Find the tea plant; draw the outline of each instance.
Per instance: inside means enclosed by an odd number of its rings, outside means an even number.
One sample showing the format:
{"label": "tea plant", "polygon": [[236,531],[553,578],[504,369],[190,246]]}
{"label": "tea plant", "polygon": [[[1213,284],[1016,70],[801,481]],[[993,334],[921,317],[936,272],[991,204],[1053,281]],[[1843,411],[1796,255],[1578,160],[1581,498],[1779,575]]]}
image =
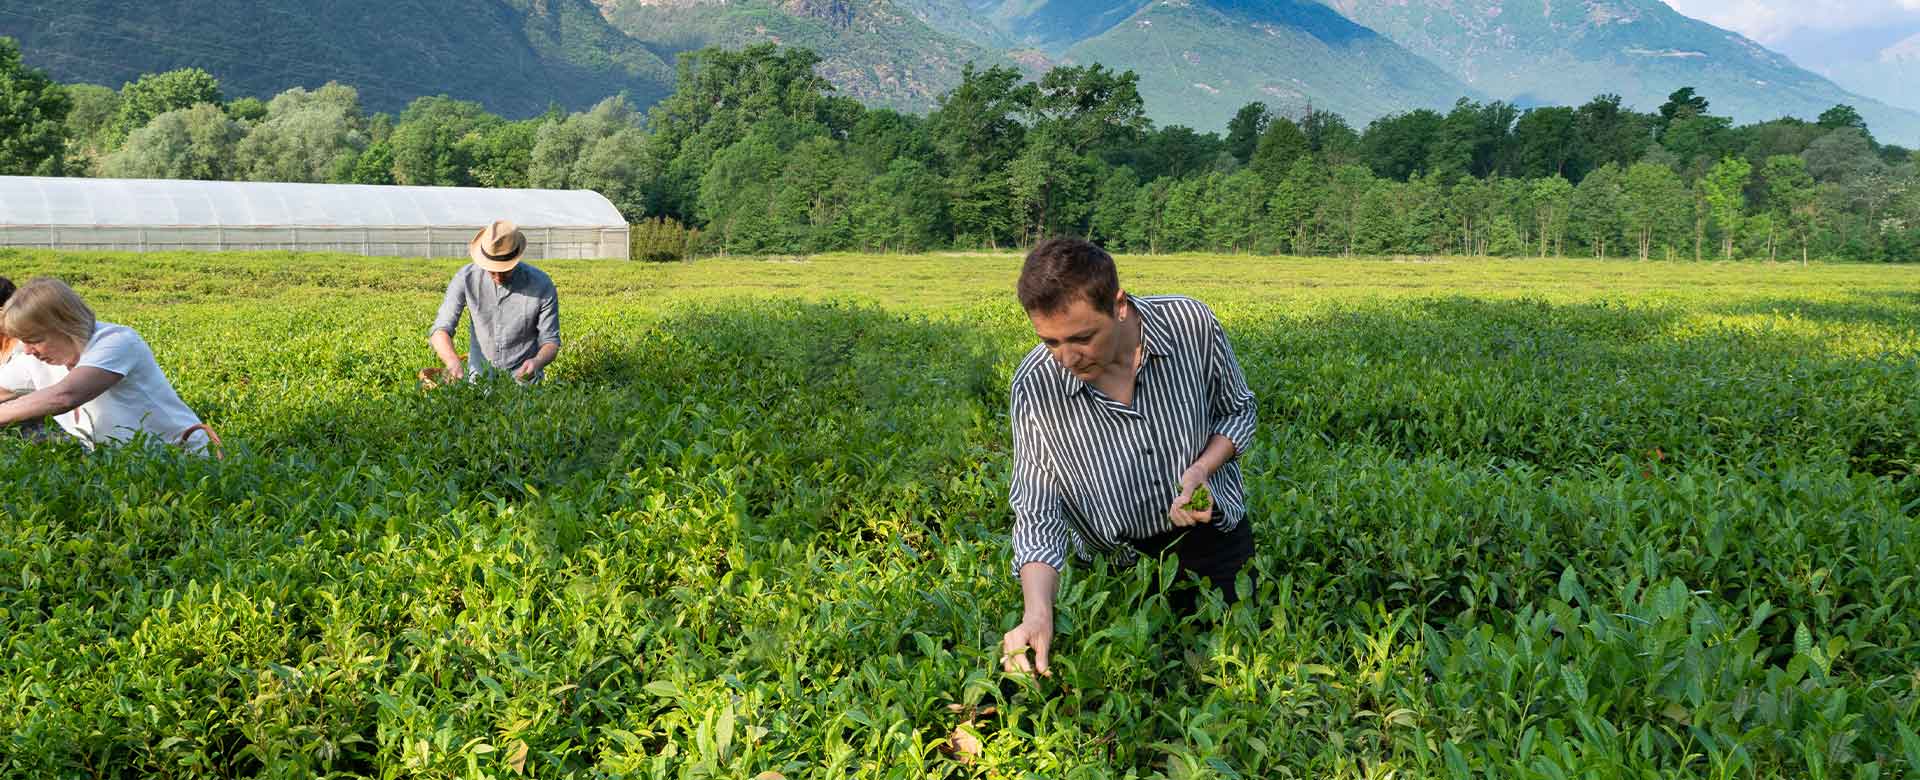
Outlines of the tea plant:
{"label": "tea plant", "polygon": [[1196,512],[1202,512],[1210,510],[1212,506],[1212,495],[1206,484],[1202,483],[1196,486],[1185,507]]}
{"label": "tea plant", "polygon": [[566,347],[544,386],[417,387],[426,326],[452,263],[283,255],[78,255],[0,250],[0,273],[64,275],[109,319],[139,328],[189,404],[222,431],[228,456],[215,461],[0,439],[0,775],[26,777],[1694,777],[1920,777],[1920,533],[1917,273],[1907,268],[1121,258],[1130,291],[1194,293],[1221,314],[1261,405],[1261,430],[1244,463],[1258,552],[1236,607],[1210,596],[1194,618],[1174,615],[1161,591],[1179,576],[1170,561],[1074,568],[1063,583],[1052,677],[1010,678],[997,671],[998,639],[1020,608],[1007,568],[1007,380],[1034,337],[1010,296],[1014,255],[631,264],[544,263],[562,289]]}

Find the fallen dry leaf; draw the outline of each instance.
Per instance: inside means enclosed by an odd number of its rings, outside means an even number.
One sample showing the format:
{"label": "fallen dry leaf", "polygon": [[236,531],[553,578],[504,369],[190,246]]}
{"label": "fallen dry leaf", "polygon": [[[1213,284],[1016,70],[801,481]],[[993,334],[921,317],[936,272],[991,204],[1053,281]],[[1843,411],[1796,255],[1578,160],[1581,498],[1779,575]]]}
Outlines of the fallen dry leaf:
{"label": "fallen dry leaf", "polygon": [[990,705],[977,707],[964,705],[957,703],[950,703],[947,707],[948,711],[963,716],[962,721],[952,730],[947,739],[947,744],[940,748],[951,757],[962,764],[971,765],[983,751],[984,745],[975,731],[975,723],[977,719],[991,717],[997,713],[997,707]]}
{"label": "fallen dry leaf", "polygon": [[971,720],[956,726],[948,738],[950,754],[962,764],[971,765],[983,751],[983,742],[966,727],[973,725]]}
{"label": "fallen dry leaf", "polygon": [[525,767],[529,749],[528,745],[524,741],[516,740],[507,757],[507,763],[512,772],[517,775],[525,774]]}

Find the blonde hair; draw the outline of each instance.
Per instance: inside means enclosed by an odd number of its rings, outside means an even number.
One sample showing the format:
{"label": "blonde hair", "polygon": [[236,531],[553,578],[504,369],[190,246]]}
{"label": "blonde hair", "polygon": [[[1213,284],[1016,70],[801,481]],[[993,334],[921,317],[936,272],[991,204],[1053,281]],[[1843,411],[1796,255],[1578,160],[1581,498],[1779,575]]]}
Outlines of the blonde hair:
{"label": "blonde hair", "polygon": [[84,348],[91,339],[96,321],[94,313],[68,285],[57,279],[40,276],[19,287],[0,311],[0,330],[10,337],[37,344],[56,334],[71,340],[76,349]]}

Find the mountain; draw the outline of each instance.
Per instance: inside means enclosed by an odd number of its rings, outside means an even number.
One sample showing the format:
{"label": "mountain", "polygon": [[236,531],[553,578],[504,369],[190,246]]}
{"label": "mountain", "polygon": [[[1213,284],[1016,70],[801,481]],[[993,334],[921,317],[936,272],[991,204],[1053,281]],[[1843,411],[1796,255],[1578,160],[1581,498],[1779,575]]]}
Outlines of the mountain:
{"label": "mountain", "polygon": [[1147,0],[1006,0],[985,9],[992,23],[1020,46],[1060,52],[1076,43],[1099,35],[1118,26],[1152,4]]}
{"label": "mountain", "polygon": [[1442,108],[1476,92],[1440,68],[1382,36],[1311,0],[900,0],[931,27],[986,47],[1007,48],[1009,57],[1034,72],[1056,65],[1098,64],[1136,72],[1148,115],[1158,124],[1183,124],[1204,131],[1220,131],[1239,108],[1257,100],[1282,113],[1298,116],[1310,108],[1332,110],[1361,125],[1382,114],[1420,107]]}
{"label": "mountain", "polygon": [[981,47],[998,50],[1008,50],[1018,48],[1014,37],[990,18],[991,11],[998,6],[1001,0],[894,0],[899,7],[933,30],[967,41]]}
{"label": "mountain", "polygon": [[1880,138],[1911,143],[1920,139],[1920,115],[1855,94],[1740,35],[1685,16],[1654,0],[1321,0],[1354,21],[1375,30],[1428,59],[1487,95],[1524,104],[1578,104],[1602,92],[1616,93],[1640,110],[1656,109],[1677,87],[1692,86],[1711,101],[1711,110],[1745,123],[1791,115],[1811,119],[1838,103],[1855,106]]}
{"label": "mountain", "polygon": [[1867,58],[1835,63],[1819,69],[1823,73],[1839,84],[1854,92],[1878,99],[1904,109],[1920,111],[1920,91],[1913,86],[1920,83],[1920,32],[1890,46]]}
{"label": "mountain", "polygon": [[189,66],[204,67],[220,79],[228,96],[269,96],[289,87],[337,80],[357,86],[369,109],[395,111],[417,96],[443,93],[481,101],[498,113],[521,116],[539,113],[552,101],[576,110],[622,90],[645,106],[671,90],[675,55],[708,46],[739,47],[764,41],[813,49],[823,58],[819,69],[843,95],[919,113],[933,108],[939,95],[957,84],[963,65],[1015,64],[1034,75],[1053,64],[1097,62],[1139,72],[1149,114],[1157,121],[1217,131],[1243,103],[1261,99],[1282,110],[1332,109],[1359,123],[1390,110],[1445,105],[1470,90],[1438,68],[1315,3],[1299,0],[557,0],[197,0],[8,0],[0,9],[0,33],[19,38],[30,64],[48,68],[58,79],[120,85],[145,73]]}
{"label": "mountain", "polygon": [[28,64],[48,69],[57,80],[118,86],[146,74],[188,66],[204,68],[218,78],[228,97],[270,96],[295,85],[313,87],[331,80],[354,85],[369,110],[397,111],[415,97],[444,93],[483,102],[491,110],[518,117],[539,114],[553,101],[577,110],[624,89],[639,103],[652,103],[673,89],[673,69],[659,51],[612,28],[590,0],[440,0],[401,2],[378,0],[9,0],[0,7],[0,33],[19,40]]}
{"label": "mountain", "polygon": [[972,60],[988,66],[1005,60],[986,46],[935,29],[914,12],[933,10],[930,2],[902,8],[891,0],[597,0],[612,26],[663,51],[680,52],[714,45],[735,48],[766,41],[812,49],[823,58],[818,71],[835,85],[837,92],[868,103],[922,113],[934,107],[936,96],[958,84],[963,65]]}
{"label": "mountain", "polygon": [[[1616,92],[1643,111],[1655,108],[1678,86],[1695,86],[1719,112],[1747,122],[1789,114],[1810,118],[1839,102],[1856,106],[1880,139],[1905,143],[1920,141],[1920,115],[1851,92],[1740,36],[1681,15],[1658,0],[398,0],[5,0],[0,3],[0,34],[19,38],[27,61],[60,79],[118,85],[150,72],[197,65],[219,76],[229,97],[260,96],[336,80],[356,86],[370,109],[395,111],[415,97],[442,93],[479,101],[505,116],[533,116],[554,102],[578,110],[621,90],[644,106],[671,91],[677,54],[711,45],[734,47],[765,41],[810,48],[822,55],[820,70],[845,96],[915,112],[930,110],[969,60],[982,66],[1013,63],[1032,76],[1053,65],[1098,63],[1135,73],[1153,121],[1217,132],[1241,105],[1257,100],[1290,115],[1311,107],[1339,112],[1357,126],[1388,112],[1449,105],[1459,97],[1506,99],[1522,104],[1579,104],[1602,92]],[[1906,97],[1919,69],[1912,42],[1892,48],[1857,74],[1831,71],[1869,94]]]}
{"label": "mountain", "polygon": [[1088,0],[1071,0],[1070,9],[1034,7],[1019,29],[1036,31],[1038,44],[1057,46],[1086,32],[1085,20],[1127,14],[1117,23],[1065,46],[1060,59],[1068,63],[1098,63],[1139,73],[1141,92],[1151,116],[1160,124],[1184,124],[1202,130],[1220,130],[1243,105],[1259,100],[1277,112],[1298,117],[1310,108],[1335,111],[1358,125],[1383,114],[1415,108],[1444,108],[1476,91],[1432,64],[1378,34],[1315,3],[1302,0],[1155,0],[1091,14]]}

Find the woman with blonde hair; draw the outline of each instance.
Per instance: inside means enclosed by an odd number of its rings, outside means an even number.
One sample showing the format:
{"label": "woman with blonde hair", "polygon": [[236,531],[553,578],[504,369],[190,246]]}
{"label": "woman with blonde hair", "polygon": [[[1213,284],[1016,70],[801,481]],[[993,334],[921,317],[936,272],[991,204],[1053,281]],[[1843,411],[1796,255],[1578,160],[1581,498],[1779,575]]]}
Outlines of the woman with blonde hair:
{"label": "woman with blonde hair", "polygon": [[[27,354],[20,342],[0,330],[0,403],[57,383],[67,374],[66,368],[48,365]],[[56,420],[63,429],[81,439],[87,438],[73,415],[63,415]],[[5,306],[17,289],[14,283],[6,277],[0,277],[0,312]],[[34,420],[22,425],[23,431],[29,438],[40,439],[51,435],[45,429],[36,427]]]}
{"label": "woman with blonde hair", "polygon": [[69,286],[54,278],[35,278],[19,288],[0,311],[0,331],[23,343],[26,355],[67,372],[58,382],[0,404],[0,426],[45,418],[73,416],[89,444],[125,443],[141,436],[199,453],[219,440],[178,397],[144,340],[130,328],[96,320],[93,312]]}

